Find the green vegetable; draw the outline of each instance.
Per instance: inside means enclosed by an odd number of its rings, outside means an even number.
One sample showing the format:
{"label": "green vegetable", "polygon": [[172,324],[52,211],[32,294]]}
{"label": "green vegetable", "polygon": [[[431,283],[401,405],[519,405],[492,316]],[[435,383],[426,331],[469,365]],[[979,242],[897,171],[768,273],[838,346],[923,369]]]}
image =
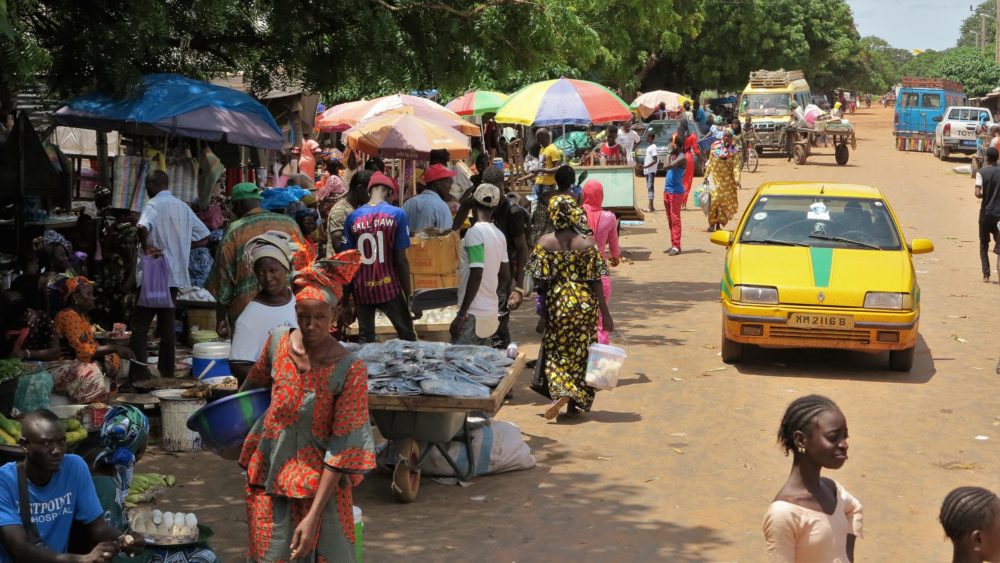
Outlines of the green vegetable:
{"label": "green vegetable", "polygon": [[23,364],[19,359],[13,358],[0,360],[0,381],[4,381],[18,376],[23,372]]}

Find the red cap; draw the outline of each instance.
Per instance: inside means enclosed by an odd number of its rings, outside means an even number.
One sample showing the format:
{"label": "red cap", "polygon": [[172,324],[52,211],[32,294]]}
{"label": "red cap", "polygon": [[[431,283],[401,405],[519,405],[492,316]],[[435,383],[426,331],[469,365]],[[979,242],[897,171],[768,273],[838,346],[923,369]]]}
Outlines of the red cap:
{"label": "red cap", "polygon": [[421,179],[424,184],[429,184],[438,180],[446,178],[451,178],[456,176],[457,173],[440,164],[434,164],[426,169]]}
{"label": "red cap", "polygon": [[395,191],[397,189],[396,182],[382,172],[375,172],[370,179],[368,186],[369,191],[376,186],[381,185],[389,187]]}

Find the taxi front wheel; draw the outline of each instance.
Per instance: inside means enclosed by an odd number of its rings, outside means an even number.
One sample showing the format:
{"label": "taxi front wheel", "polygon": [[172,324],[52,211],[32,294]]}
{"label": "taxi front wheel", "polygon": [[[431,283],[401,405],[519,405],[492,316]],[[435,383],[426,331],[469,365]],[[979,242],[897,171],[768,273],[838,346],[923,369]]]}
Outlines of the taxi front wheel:
{"label": "taxi front wheel", "polygon": [[722,337],[721,356],[723,362],[729,364],[734,364],[742,361],[745,349],[745,345],[741,343],[730,340],[723,333]]}
{"label": "taxi front wheel", "polygon": [[890,351],[890,366],[891,370],[901,372],[910,372],[913,363],[915,348],[911,347],[903,350]]}

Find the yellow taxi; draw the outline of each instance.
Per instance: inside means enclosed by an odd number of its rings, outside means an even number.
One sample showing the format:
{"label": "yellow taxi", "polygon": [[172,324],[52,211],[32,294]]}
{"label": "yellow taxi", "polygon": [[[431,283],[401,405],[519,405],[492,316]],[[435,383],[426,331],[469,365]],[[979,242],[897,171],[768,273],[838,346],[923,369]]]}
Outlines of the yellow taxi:
{"label": "yellow taxi", "polygon": [[932,241],[915,238],[907,245],[892,209],[879,191],[871,186],[844,184],[787,182],[763,184],[757,191],[735,231],[714,231],[711,242],[727,247],[721,289],[723,317],[722,358],[727,364],[741,361],[746,345],[779,348],[825,348],[877,352],[888,351],[891,370],[910,371],[918,332],[920,293],[910,255],[933,252]]}

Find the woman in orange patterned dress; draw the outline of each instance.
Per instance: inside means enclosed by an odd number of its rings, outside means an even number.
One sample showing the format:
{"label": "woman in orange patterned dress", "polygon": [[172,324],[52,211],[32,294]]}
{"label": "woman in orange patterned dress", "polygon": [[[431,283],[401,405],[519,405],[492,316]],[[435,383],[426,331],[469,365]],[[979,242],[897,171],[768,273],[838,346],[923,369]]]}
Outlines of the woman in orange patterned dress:
{"label": "woman in orange patterned dress", "polygon": [[352,488],[361,482],[363,474],[375,467],[373,440],[368,420],[366,366],[329,334],[337,315],[343,288],[357,271],[360,261],[356,250],[338,254],[335,259],[316,262],[312,247],[295,254],[293,283],[299,329],[278,329],[271,334],[243,389],[271,387],[272,405],[255,425],[244,444],[239,464],[247,470],[247,499],[249,534],[248,559],[257,562],[315,561],[344,562],[355,560]]}
{"label": "woman in orange patterned dress", "polygon": [[67,306],[56,315],[53,324],[54,331],[67,355],[63,360],[48,363],[46,368],[53,377],[55,393],[65,395],[74,403],[92,403],[106,400],[113,379],[118,377],[120,370],[120,357],[133,358],[131,350],[124,345],[100,345],[96,339],[94,330],[90,323],[89,314],[95,307],[94,289],[93,282],[81,275],[60,280],[63,299]]}

